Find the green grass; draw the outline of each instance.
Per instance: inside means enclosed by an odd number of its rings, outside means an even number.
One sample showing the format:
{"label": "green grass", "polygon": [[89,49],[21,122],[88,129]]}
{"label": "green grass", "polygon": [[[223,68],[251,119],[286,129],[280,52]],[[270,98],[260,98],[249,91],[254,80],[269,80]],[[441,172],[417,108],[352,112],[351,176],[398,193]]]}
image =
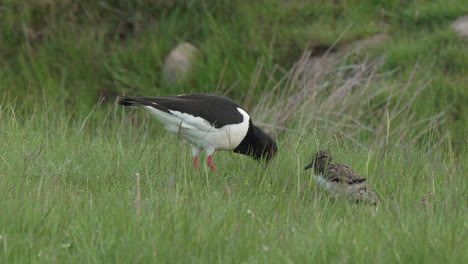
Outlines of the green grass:
{"label": "green grass", "polygon": [[[0,88],[6,101],[16,101],[34,105],[43,95],[81,113],[89,112],[102,96],[111,102],[118,94],[161,95],[197,92],[210,92],[223,93],[241,101],[246,100],[253,104],[297,61],[304,50],[309,49],[315,54],[317,46],[327,47],[335,43],[338,49],[377,33],[386,33],[391,37],[388,41],[350,56],[349,63],[355,64],[367,57],[386,57],[384,71],[399,69],[393,80],[405,82],[416,64],[420,65],[414,73],[416,83],[430,75],[434,80],[412,106],[412,112],[420,119],[446,110],[448,122],[441,127],[441,134],[451,131],[454,139],[465,138],[468,119],[463,114],[468,96],[464,85],[468,60],[465,52],[466,40],[457,36],[449,27],[454,19],[468,12],[463,0],[411,1],[343,1],[339,2],[321,1],[306,2],[301,0],[285,1],[276,0],[251,2],[247,1],[160,1],[156,3],[141,1],[81,1],[77,3],[50,2],[43,4],[27,1],[6,1],[0,8],[1,21],[0,64]],[[202,55],[191,80],[175,86],[163,82],[161,67],[168,51],[182,41],[192,42],[200,48]],[[415,92],[419,86],[411,85],[410,91]],[[455,149],[461,145],[453,141]]]}
{"label": "green grass", "polygon": [[[6,0],[0,7],[0,263],[100,263],[160,263],[288,263],[468,263],[467,192],[467,103],[466,74],[468,68],[467,41],[450,30],[450,23],[468,11],[464,0],[327,1],[280,0],[248,1],[171,1],[64,1]],[[116,108],[112,103],[118,94],[165,95],[191,92],[214,92],[227,95],[242,103],[275,135],[280,147],[277,157],[267,169],[248,157],[227,152],[216,153],[217,172],[208,171],[206,166],[195,172],[191,167],[190,147],[145,114]],[[302,168],[318,149],[330,149],[337,161],[349,164],[366,177],[384,201],[377,209],[332,199]],[[340,63],[319,76],[309,77],[303,70],[293,67],[305,50],[335,45],[339,49],[377,33],[387,33],[389,40],[341,59]],[[200,48],[202,55],[191,80],[174,86],[163,81],[161,67],[168,51],[182,41],[192,42]],[[141,213],[137,216],[135,175],[141,174]],[[383,64],[374,70],[367,68],[376,57],[385,57]]]}
{"label": "green grass", "polygon": [[[19,118],[21,110],[7,105],[0,110],[1,149],[0,164],[0,236],[0,258],[4,263],[97,262],[126,263],[130,262],[227,263],[251,262],[272,263],[296,262],[423,263],[466,263],[467,232],[466,167],[466,155],[456,158],[447,140],[440,145],[440,151],[425,154],[411,146],[406,147],[393,145],[365,150],[342,139],[316,131],[310,127],[297,128],[299,133],[287,133],[278,138],[280,151],[268,168],[245,156],[219,151],[214,157],[219,169],[216,173],[203,166],[197,171],[191,168],[190,146],[164,131],[160,125],[142,112],[125,112],[118,108],[109,110],[104,122],[85,121],[85,117],[72,118],[68,113],[59,113],[61,106],[51,105],[28,118]],[[341,200],[333,200],[311,177],[310,172],[301,170],[315,151],[323,147],[325,141],[338,161],[348,164],[367,177],[372,187],[378,191],[383,201],[378,208],[354,205]],[[135,172],[141,174],[141,215],[137,214]]]}

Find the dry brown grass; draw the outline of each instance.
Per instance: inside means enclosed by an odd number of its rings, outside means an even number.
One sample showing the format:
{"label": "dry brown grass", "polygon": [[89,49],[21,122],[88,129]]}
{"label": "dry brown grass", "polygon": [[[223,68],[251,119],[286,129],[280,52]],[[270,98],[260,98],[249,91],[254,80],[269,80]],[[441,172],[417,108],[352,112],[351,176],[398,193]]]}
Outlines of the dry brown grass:
{"label": "dry brown grass", "polygon": [[[379,70],[383,63],[384,57],[373,59],[366,57],[361,61],[355,54],[355,50],[343,55],[325,53],[321,58],[311,58],[311,53],[307,50],[290,70],[286,72],[282,78],[271,85],[271,88],[252,109],[255,116],[256,123],[268,130],[289,130],[300,126],[300,130],[314,128],[340,135],[363,147],[366,145],[359,141],[363,136],[372,138],[372,142],[379,145],[416,143],[422,137],[446,121],[445,112],[441,112],[421,119],[412,107],[414,102],[430,82],[430,76],[426,76],[422,81],[415,81],[413,77],[418,65],[414,65],[414,70],[405,83],[399,83],[393,79],[389,78],[395,71],[383,72]],[[357,63],[349,65],[350,58]]]}

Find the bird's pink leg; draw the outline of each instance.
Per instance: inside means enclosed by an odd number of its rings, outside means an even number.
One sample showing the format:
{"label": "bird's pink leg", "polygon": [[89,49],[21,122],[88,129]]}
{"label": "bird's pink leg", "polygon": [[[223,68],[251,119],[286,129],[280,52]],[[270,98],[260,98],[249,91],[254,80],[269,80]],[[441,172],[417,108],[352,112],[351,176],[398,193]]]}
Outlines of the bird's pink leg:
{"label": "bird's pink leg", "polygon": [[193,166],[194,168],[198,168],[198,156],[194,156],[193,159]]}
{"label": "bird's pink leg", "polygon": [[207,165],[213,170],[217,170],[216,166],[215,166],[213,161],[212,159],[212,155],[208,155],[207,158]]}

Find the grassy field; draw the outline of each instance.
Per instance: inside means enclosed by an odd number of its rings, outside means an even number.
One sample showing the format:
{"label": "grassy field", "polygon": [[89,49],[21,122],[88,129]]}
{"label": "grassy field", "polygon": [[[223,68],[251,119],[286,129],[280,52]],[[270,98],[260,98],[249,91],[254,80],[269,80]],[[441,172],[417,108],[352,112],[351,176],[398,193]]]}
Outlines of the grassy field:
{"label": "grassy field", "polygon": [[[339,138],[328,136],[312,129],[298,129],[296,133],[286,133],[278,139],[281,150],[268,168],[244,156],[221,151],[214,156],[219,169],[215,173],[202,166],[197,172],[192,169],[190,147],[166,132],[154,137],[161,127],[145,118],[140,126],[132,126],[131,114],[112,110],[104,123],[94,124],[72,121],[55,109],[20,120],[9,106],[1,109],[1,150],[1,174],[0,255],[3,263],[39,262],[108,263],[158,262],[197,263],[215,262],[222,263],[302,263],[356,262],[363,263],[463,263],[467,261],[467,231],[466,166],[449,151],[422,154],[412,147],[392,146],[371,148],[366,151],[346,144]],[[378,191],[383,201],[379,207],[358,206],[339,200],[334,200],[312,180],[310,172],[301,170],[320,146],[325,141],[338,161],[350,164],[369,179],[370,185]],[[141,178],[141,201],[139,212],[136,204],[137,192],[135,175],[138,171]],[[448,142],[443,142],[440,148],[448,151]]]}
{"label": "grassy field", "polygon": [[[468,11],[464,0],[328,1],[227,1],[202,0],[192,1],[63,1],[7,0],[0,4],[0,247],[0,263],[378,263],[468,263],[467,128],[467,80],[468,64],[467,41],[450,30],[450,23]],[[278,155],[267,168],[248,157],[228,152],[216,152],[214,159],[219,171],[213,172],[202,166],[198,171],[191,168],[191,148],[142,111],[123,109],[114,103],[117,94],[164,95],[192,92],[214,92],[226,95],[244,104],[251,112],[256,122],[274,136],[279,146]],[[338,162],[349,164],[366,178],[383,200],[378,207],[359,206],[331,197],[302,168],[319,148],[329,150]],[[174,86],[162,81],[161,68],[167,52],[181,41],[190,41],[199,47],[203,55],[190,81]],[[336,62],[320,72],[306,68],[310,56],[320,56],[320,47],[338,50]],[[353,43],[379,33],[388,34],[388,40],[363,50],[347,51]],[[137,187],[136,173],[140,174],[140,192]]]}

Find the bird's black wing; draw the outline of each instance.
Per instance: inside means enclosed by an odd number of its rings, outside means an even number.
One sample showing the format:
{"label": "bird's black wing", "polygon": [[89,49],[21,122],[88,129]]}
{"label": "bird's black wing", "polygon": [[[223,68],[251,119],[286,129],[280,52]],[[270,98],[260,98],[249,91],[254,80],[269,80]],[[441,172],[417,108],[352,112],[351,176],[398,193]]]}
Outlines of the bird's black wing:
{"label": "bird's black wing", "polygon": [[233,124],[237,124],[243,122],[243,115],[236,109],[239,108],[245,110],[237,103],[228,98],[221,96],[210,94],[189,94],[187,95],[151,97],[141,97],[123,96],[119,102],[122,105],[128,106],[141,105],[153,107],[159,110],[172,114],[171,111],[175,111],[191,115],[195,117],[200,117],[204,119],[216,128],[220,128],[226,125]]}

